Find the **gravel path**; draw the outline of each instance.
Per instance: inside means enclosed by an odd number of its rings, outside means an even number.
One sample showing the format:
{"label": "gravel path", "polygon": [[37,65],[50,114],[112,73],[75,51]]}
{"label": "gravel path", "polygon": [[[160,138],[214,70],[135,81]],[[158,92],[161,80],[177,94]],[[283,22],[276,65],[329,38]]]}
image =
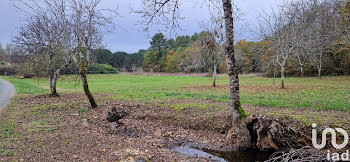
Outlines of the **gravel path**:
{"label": "gravel path", "polygon": [[6,106],[9,102],[12,97],[13,97],[15,93],[15,89],[13,85],[7,81],[6,81],[2,79],[0,79],[0,110]]}

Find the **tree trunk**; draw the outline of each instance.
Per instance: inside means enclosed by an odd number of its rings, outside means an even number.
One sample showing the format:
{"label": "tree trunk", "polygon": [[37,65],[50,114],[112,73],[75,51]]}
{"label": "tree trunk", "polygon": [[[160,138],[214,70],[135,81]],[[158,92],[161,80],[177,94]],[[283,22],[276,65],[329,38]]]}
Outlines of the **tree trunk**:
{"label": "tree trunk", "polygon": [[86,73],[88,73],[84,70],[85,71],[81,70],[80,73],[81,78],[83,86],[84,91],[86,96],[88,97],[90,104],[92,108],[96,108],[97,106],[96,102],[94,98],[89,89],[88,84],[87,77]]}
{"label": "tree trunk", "polygon": [[58,79],[57,75],[54,75],[49,77],[50,81],[50,96],[51,96],[53,97],[58,96],[57,91],[56,84],[57,86],[57,79]]}
{"label": "tree trunk", "polygon": [[301,73],[301,77],[304,77],[304,65],[301,65],[300,67]]}
{"label": "tree trunk", "polygon": [[216,80],[217,70],[217,66],[215,63],[214,67],[213,76],[213,87],[216,87]]}
{"label": "tree trunk", "polygon": [[54,96],[52,97],[58,96],[57,90],[56,86],[57,88],[57,81],[59,77],[61,70],[68,67],[68,66],[71,62],[70,60],[68,61],[66,61],[66,63],[60,67],[54,72],[52,72],[54,71],[50,72],[50,78],[49,76],[50,82],[50,96]]}
{"label": "tree trunk", "polygon": [[54,70],[51,69],[52,61],[53,63],[54,54],[49,51],[49,59],[48,63],[47,70],[49,76],[50,92],[50,96],[57,96],[57,92],[56,88],[57,78],[55,78],[55,74]]}
{"label": "tree trunk", "polygon": [[283,65],[281,68],[281,88],[284,89],[285,89],[285,71]]}
{"label": "tree trunk", "polygon": [[273,84],[275,84],[276,76],[277,70],[276,66],[274,66],[273,79]]}
{"label": "tree trunk", "polygon": [[49,78],[50,92],[50,96],[52,96],[56,95],[57,91],[56,90],[53,86],[53,81],[54,83],[53,79],[54,81],[53,77],[54,79],[53,75],[50,75]]}
{"label": "tree trunk", "polygon": [[319,60],[319,64],[317,68],[318,68],[318,78],[321,79],[322,63],[322,60],[323,52],[321,49],[320,59]]}
{"label": "tree trunk", "polygon": [[250,133],[244,120],[243,120],[247,115],[243,109],[240,102],[239,91],[239,84],[238,71],[236,67],[234,48],[234,31],[232,11],[232,7],[231,0],[222,0],[223,4],[224,17],[225,23],[225,32],[226,36],[225,49],[228,72],[229,76],[230,90],[229,107],[231,111],[232,115],[232,127],[229,131],[226,137],[227,143],[232,144],[235,148],[242,149],[247,149],[251,147],[251,140]]}
{"label": "tree trunk", "polygon": [[57,83],[58,75],[52,71],[50,72],[49,73],[49,77],[50,91],[50,95],[51,97],[55,97],[59,95],[57,93],[57,89],[56,87]]}
{"label": "tree trunk", "polygon": [[318,78],[321,79],[321,75],[322,67],[320,65],[318,68]]}

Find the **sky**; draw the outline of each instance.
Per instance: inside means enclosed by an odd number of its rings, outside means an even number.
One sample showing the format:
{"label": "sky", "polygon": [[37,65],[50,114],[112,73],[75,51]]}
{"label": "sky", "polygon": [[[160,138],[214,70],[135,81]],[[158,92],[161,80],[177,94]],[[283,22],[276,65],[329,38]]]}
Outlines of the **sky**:
{"label": "sky", "polygon": [[[149,41],[151,40],[151,36],[158,32],[163,32],[168,38],[177,36],[175,35],[171,35],[166,32],[161,30],[162,26],[154,26],[149,33],[142,32],[142,26],[138,25],[138,21],[141,20],[140,15],[130,12],[131,8],[137,9],[141,4],[141,0],[102,0],[101,6],[105,8],[110,8],[114,9],[117,8],[120,15],[120,17],[116,18],[115,23],[119,26],[112,32],[104,34],[104,44],[105,48],[111,50],[112,52],[123,51],[130,53],[136,52],[140,49],[147,49],[149,46]],[[238,30],[241,32],[236,32],[236,41],[241,39],[256,40],[256,36],[251,31],[257,23],[257,18],[263,10],[267,11],[272,8],[276,7],[281,0],[236,0],[235,3],[243,14],[242,20],[238,21],[237,29],[247,29],[245,30]],[[180,25],[182,30],[177,30],[177,35],[191,35],[196,32],[198,33],[202,31],[200,23],[203,21],[208,20],[209,16],[209,12],[206,5],[200,5],[198,2],[202,0],[184,0],[181,4],[181,14],[185,19],[181,21]],[[4,45],[11,42],[12,37],[16,35],[18,27],[23,23],[24,15],[11,5],[11,0],[0,0],[0,42]]]}

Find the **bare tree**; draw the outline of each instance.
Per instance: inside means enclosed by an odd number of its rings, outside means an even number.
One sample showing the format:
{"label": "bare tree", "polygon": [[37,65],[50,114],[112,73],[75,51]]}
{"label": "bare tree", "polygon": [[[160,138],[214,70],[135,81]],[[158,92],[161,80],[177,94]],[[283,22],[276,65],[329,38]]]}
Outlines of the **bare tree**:
{"label": "bare tree", "polygon": [[206,61],[212,66],[213,70],[213,79],[212,86],[216,88],[216,82],[217,68],[220,63],[221,57],[223,56],[224,52],[222,47],[224,40],[224,36],[222,30],[223,24],[223,20],[221,15],[212,15],[210,20],[207,22],[202,22],[201,27],[205,30],[209,32],[203,36],[205,37],[200,37],[201,44],[201,48],[202,48],[204,52],[203,53],[207,54],[208,57],[205,57],[210,60]]}
{"label": "bare tree", "polygon": [[313,11],[311,7],[312,2],[309,0],[304,0],[302,1],[291,2],[288,6],[287,9],[287,14],[291,15],[295,15],[294,16],[290,18],[293,18],[295,23],[298,24],[298,28],[297,39],[294,43],[296,44],[294,49],[292,52],[292,58],[297,62],[300,67],[301,78],[302,77],[304,77],[304,67],[306,62],[307,62],[310,55],[312,42],[313,41],[309,36],[309,31],[312,26],[312,21],[315,17],[315,14],[311,11]]}
{"label": "bare tree", "polygon": [[273,12],[262,16],[262,23],[260,27],[265,39],[271,41],[271,47],[275,52],[277,63],[280,65],[282,82],[282,88],[284,88],[284,74],[286,62],[290,56],[296,60],[300,67],[301,75],[302,77],[304,74],[304,67],[306,62],[310,61],[313,66],[317,68],[319,79],[321,76],[324,56],[328,48],[336,39],[337,18],[338,12],[337,1],[323,0],[305,0],[301,1],[287,1],[284,5],[280,6],[277,12]]}
{"label": "bare tree", "polygon": [[286,64],[290,57],[290,56],[295,48],[298,47],[299,35],[298,33],[301,32],[301,26],[297,23],[296,18],[296,12],[290,12],[290,3],[286,3],[279,7],[277,11],[273,9],[271,13],[265,13],[261,16],[260,29],[261,34],[264,39],[270,41],[270,47],[274,53],[276,61],[280,68],[281,76],[281,88],[285,88],[285,68]]}
{"label": "bare tree", "polygon": [[50,96],[58,96],[56,85],[61,71],[69,65],[71,61],[71,49],[69,45],[70,37],[69,23],[65,19],[66,4],[64,0],[55,0],[49,1],[45,0],[39,1],[31,0],[27,1],[19,0],[13,5],[22,11],[26,16],[27,23],[21,26],[18,35],[14,37],[14,42],[19,46],[25,49],[27,52],[36,57],[37,64],[45,71],[49,78],[50,90]]}
{"label": "bare tree", "polygon": [[346,2],[345,0],[343,6],[340,10],[340,26],[338,30],[339,30],[340,37],[342,37],[342,42],[349,45],[350,43],[350,1],[348,0]]}
{"label": "bare tree", "polygon": [[230,94],[229,107],[232,113],[233,120],[232,123],[232,129],[230,130],[227,138],[235,145],[240,148],[249,148],[251,144],[250,134],[245,122],[241,119],[246,116],[246,115],[241,105],[239,93],[239,80],[238,75],[239,73],[236,67],[234,47],[234,24],[232,12],[233,11],[232,6],[231,0],[222,0],[223,12],[224,10],[225,30],[226,37],[225,46],[225,50],[227,66],[230,84]]}
{"label": "bare tree", "polygon": [[[73,43],[75,51],[73,55],[73,59],[79,69],[80,76],[83,86],[84,91],[89,100],[90,104],[92,108],[96,108],[97,104],[92,94],[89,89],[87,75],[89,63],[92,57],[92,49],[96,48],[100,46],[103,36],[103,31],[112,29],[114,24],[113,19],[117,14],[117,12],[113,10],[99,8],[101,0],[71,0],[71,6],[72,14],[69,20],[71,24],[72,30],[74,37],[73,36],[74,43]],[[105,16],[107,11],[112,16]]]}
{"label": "bare tree", "polygon": [[[92,53],[92,49],[100,47],[104,32],[114,28],[113,18],[118,15],[115,10],[100,8],[100,4],[101,0],[45,0],[38,1],[34,0],[26,1],[22,0],[18,0],[21,5],[14,5],[28,15],[29,19],[27,26],[23,27],[19,35],[15,40],[20,44],[29,47],[29,51],[33,53],[43,53],[48,55],[48,68],[47,68],[50,78],[51,93],[56,95],[56,84],[59,73],[65,67],[73,60],[79,68],[79,72],[82,82],[84,91],[90,102],[92,108],[98,107],[95,100],[88,87],[87,72]],[[64,64],[53,71],[51,66],[55,57],[60,57]],[[23,6],[30,9],[29,13]]]}
{"label": "bare tree", "polygon": [[321,74],[323,65],[324,54],[325,54],[327,49],[336,38],[336,34],[335,31],[337,22],[337,18],[336,16],[338,11],[334,5],[334,2],[312,0],[312,8],[315,15],[315,18],[311,25],[309,32],[307,33],[311,41],[312,39],[312,44],[310,48],[311,53],[310,57],[311,64],[317,68],[318,72],[318,78],[321,78]]}
{"label": "bare tree", "polygon": [[5,59],[5,52],[1,43],[0,44],[0,61],[4,61]]}

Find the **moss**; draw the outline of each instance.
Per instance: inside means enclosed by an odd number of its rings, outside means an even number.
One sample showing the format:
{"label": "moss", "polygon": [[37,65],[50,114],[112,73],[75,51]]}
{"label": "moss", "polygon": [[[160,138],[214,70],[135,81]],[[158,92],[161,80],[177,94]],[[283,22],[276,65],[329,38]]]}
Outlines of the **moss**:
{"label": "moss", "polygon": [[238,112],[240,116],[240,119],[244,118],[248,116],[248,114],[244,109],[241,104],[240,100],[239,99],[236,103],[238,107]]}

